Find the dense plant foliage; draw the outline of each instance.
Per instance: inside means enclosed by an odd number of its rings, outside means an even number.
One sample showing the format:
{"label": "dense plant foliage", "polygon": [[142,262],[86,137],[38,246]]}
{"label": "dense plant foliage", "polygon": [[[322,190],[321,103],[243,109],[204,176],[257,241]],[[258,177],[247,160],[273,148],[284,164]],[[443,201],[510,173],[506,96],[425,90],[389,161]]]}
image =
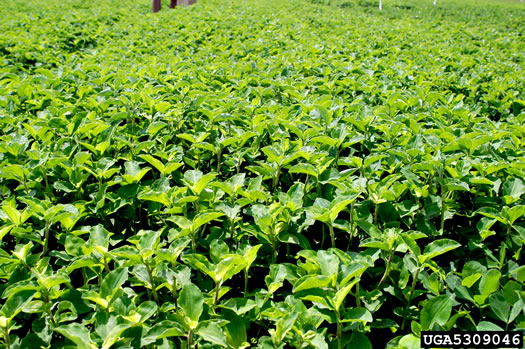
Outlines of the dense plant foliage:
{"label": "dense plant foliage", "polygon": [[410,1],[384,3],[383,13],[376,12],[376,3],[363,0],[330,3],[303,0],[237,1],[201,0],[194,6],[151,14],[150,1],[0,1],[0,239],[0,337],[3,348],[178,348],[182,347],[335,348],[418,348],[421,330],[510,330],[525,328],[525,299],[523,253],[525,237],[525,101],[524,42],[525,10],[521,5],[438,2],[438,6]]}

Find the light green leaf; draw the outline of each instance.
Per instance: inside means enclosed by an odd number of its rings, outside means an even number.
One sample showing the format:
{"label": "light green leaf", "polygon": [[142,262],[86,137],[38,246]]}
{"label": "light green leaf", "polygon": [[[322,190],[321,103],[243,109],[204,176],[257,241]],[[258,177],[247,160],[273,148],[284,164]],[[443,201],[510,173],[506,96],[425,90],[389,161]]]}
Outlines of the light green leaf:
{"label": "light green leaf", "polygon": [[307,275],[300,278],[296,281],[294,285],[293,292],[296,293],[300,291],[315,288],[320,288],[327,287],[330,285],[332,278],[324,275]]}
{"label": "light green leaf", "polygon": [[450,317],[452,309],[452,299],[451,295],[441,295],[431,299],[426,303],[421,311],[420,317],[421,319],[421,325],[423,330],[432,330],[434,324],[437,324],[441,326],[445,325]]}
{"label": "light green leaf", "polygon": [[421,264],[425,263],[428,260],[430,260],[435,257],[457,248],[461,246],[460,244],[455,241],[448,239],[441,239],[432,242],[425,247],[423,255],[419,256],[418,258]]}
{"label": "light green leaf", "polygon": [[209,320],[201,322],[196,329],[196,333],[202,337],[206,341],[224,347],[228,346],[225,335],[222,329],[218,326],[216,322],[212,320]]}
{"label": "light green leaf", "polygon": [[198,322],[203,310],[204,297],[203,297],[202,293],[198,287],[191,283],[187,283],[182,289],[179,295],[178,302],[179,305],[183,310],[186,316],[189,320],[187,325],[192,329],[197,328]]}
{"label": "light green leaf", "polygon": [[90,333],[88,329],[81,325],[77,323],[65,325],[55,328],[54,330],[70,340],[75,344],[77,348],[82,349],[97,349],[97,347],[90,337]]}
{"label": "light green leaf", "polygon": [[109,297],[122,286],[123,283],[127,281],[128,277],[128,268],[126,267],[124,268],[119,268],[110,272],[103,280],[100,289],[100,296],[107,299]]}

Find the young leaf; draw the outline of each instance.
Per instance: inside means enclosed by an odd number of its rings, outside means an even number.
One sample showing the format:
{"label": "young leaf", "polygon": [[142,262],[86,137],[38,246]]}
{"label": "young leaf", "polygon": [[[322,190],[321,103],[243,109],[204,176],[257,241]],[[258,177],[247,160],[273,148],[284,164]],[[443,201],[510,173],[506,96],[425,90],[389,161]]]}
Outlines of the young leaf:
{"label": "young leaf", "polygon": [[457,248],[461,246],[460,244],[452,240],[448,239],[441,239],[432,242],[426,246],[424,250],[423,255],[419,256],[418,258],[421,264],[425,263],[426,261],[430,260],[435,257]]}
{"label": "young leaf", "polygon": [[100,296],[107,299],[109,297],[122,286],[123,283],[127,281],[128,277],[128,268],[126,267],[124,268],[119,268],[110,272],[103,280],[100,289]]}
{"label": "young leaf", "polygon": [[431,299],[426,303],[421,311],[421,325],[423,330],[432,330],[434,323],[443,326],[447,322],[450,317],[452,309],[452,297],[449,295],[441,295]]}
{"label": "young leaf", "polygon": [[188,319],[188,326],[192,329],[197,328],[200,316],[201,316],[203,309],[204,298],[201,291],[195,284],[189,283],[184,286],[181,291],[178,299],[178,303],[183,310],[185,314]]}
{"label": "young leaf", "polygon": [[82,349],[97,349],[97,347],[90,337],[90,333],[88,329],[81,325],[77,323],[73,323],[71,324],[65,325],[55,328],[54,330],[70,340],[75,344],[77,348]]}

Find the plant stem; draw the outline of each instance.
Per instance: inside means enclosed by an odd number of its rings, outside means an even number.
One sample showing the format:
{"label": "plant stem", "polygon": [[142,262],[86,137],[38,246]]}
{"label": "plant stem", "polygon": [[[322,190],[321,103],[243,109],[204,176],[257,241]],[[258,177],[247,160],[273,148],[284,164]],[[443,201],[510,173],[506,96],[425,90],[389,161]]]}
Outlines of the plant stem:
{"label": "plant stem", "polygon": [[444,162],[441,166],[439,173],[440,181],[441,201],[441,207],[440,228],[440,234],[441,236],[444,232],[445,211],[445,192],[443,184],[443,182]]}
{"label": "plant stem", "polygon": [[219,149],[217,153],[217,173],[218,175],[222,174],[220,172],[221,158],[222,148],[219,147]]}
{"label": "plant stem", "polygon": [[44,163],[44,168],[42,172],[43,172],[43,177],[47,194],[48,194],[50,200],[52,200],[54,198],[52,192],[50,188],[48,179],[47,174],[45,170],[47,166],[47,160],[45,164]]}
{"label": "plant stem", "polygon": [[354,202],[352,202],[350,206],[350,218],[349,216],[350,223],[350,235],[348,244],[347,251],[349,251],[354,234],[354,220],[353,216],[354,206]]}
{"label": "plant stem", "polygon": [[191,236],[191,240],[192,250],[194,253],[196,249],[195,238],[195,233],[192,229]]}
{"label": "plant stem", "polygon": [[192,338],[193,334],[191,328],[187,336],[188,342],[188,349],[191,349],[193,345],[192,340]]}
{"label": "plant stem", "polygon": [[215,307],[218,303],[219,293],[219,289],[221,288],[222,284],[222,282],[217,282],[216,285],[216,289],[214,301],[214,305]]}
{"label": "plant stem", "polygon": [[149,264],[145,261],[143,261],[146,267],[150,281],[150,282],[152,289],[152,294],[155,301],[160,306],[158,296],[156,291],[156,287],[154,281],[151,268],[150,268]]}
{"label": "plant stem", "polygon": [[303,196],[304,195],[307,193],[307,189],[309,178],[309,174],[306,174],[305,184],[303,192]]}
{"label": "plant stem", "polygon": [[[407,304],[406,309],[407,311],[410,307],[413,295],[419,274],[420,270],[420,268],[419,266],[416,270],[409,293],[408,303]],[[404,318],[401,326],[401,330],[404,330],[407,318],[405,316]]]}
{"label": "plant stem", "polygon": [[336,332],[337,338],[337,343],[338,349],[342,349],[342,325],[340,320],[340,316],[338,312],[336,313],[337,317],[337,334]]}
{"label": "plant stem", "polygon": [[360,282],[358,281],[356,285],[356,290],[355,294],[356,300],[356,307],[360,307],[361,306],[360,297]]}
{"label": "plant stem", "polygon": [[248,269],[244,269],[244,290],[243,297],[246,298],[247,296],[248,283],[248,279],[249,275],[248,274]]}
{"label": "plant stem", "polygon": [[330,221],[328,225],[330,234],[332,248],[335,248],[335,236],[333,228],[333,223],[331,222]]}
{"label": "plant stem", "polygon": [[108,273],[110,272],[107,260],[105,256],[104,255],[103,259],[105,271]]}
{"label": "plant stem", "polygon": [[277,169],[277,171],[274,177],[273,176],[272,190],[274,193],[277,187],[278,182],[280,174],[280,166],[278,166]]}
{"label": "plant stem", "polygon": [[7,349],[10,349],[10,344],[9,331],[7,325],[7,323],[5,328],[4,326],[5,337],[6,341]]}
{"label": "plant stem", "polygon": [[46,220],[45,225],[45,235],[44,240],[43,255],[45,256],[47,253],[48,247],[49,233],[50,227],[48,222]]}
{"label": "plant stem", "polygon": [[380,281],[376,287],[376,290],[380,287],[383,282],[384,282],[388,275],[390,270],[390,266],[393,258],[394,252],[395,251],[391,250],[389,255],[389,259],[388,259],[385,271]]}

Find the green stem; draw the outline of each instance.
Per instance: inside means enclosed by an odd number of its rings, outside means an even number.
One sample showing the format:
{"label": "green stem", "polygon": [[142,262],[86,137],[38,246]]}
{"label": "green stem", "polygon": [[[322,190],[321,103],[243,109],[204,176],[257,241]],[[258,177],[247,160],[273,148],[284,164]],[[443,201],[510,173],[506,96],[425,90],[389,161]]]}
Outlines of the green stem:
{"label": "green stem", "polygon": [[322,228],[322,233],[321,248],[324,248],[325,236],[326,235],[325,230],[325,226],[323,223]]}
{"label": "green stem", "polygon": [[306,174],[305,184],[303,194],[304,196],[307,192],[309,178],[309,174]]}
{"label": "green stem", "polygon": [[222,174],[220,172],[221,158],[222,148],[219,148],[218,152],[217,153],[217,173],[218,175]]}
{"label": "green stem", "polygon": [[187,336],[188,344],[188,349],[191,349],[193,347],[192,338],[193,334],[191,328]]}
{"label": "green stem", "polygon": [[337,343],[338,349],[342,349],[342,324],[340,320],[340,316],[338,312],[336,313],[337,317]]}
{"label": "green stem", "polygon": [[355,295],[356,299],[356,307],[360,307],[361,306],[360,299],[360,282],[357,282],[356,287],[356,291]]}
{"label": "green stem", "polygon": [[44,182],[45,184],[46,191],[48,194],[50,200],[53,200],[54,198],[50,188],[48,179],[47,174],[45,170],[47,166],[47,161],[44,165],[44,169],[42,170]]}
{"label": "green stem", "polygon": [[[411,287],[409,294],[408,302],[406,308],[407,312],[410,307],[413,296],[413,295],[419,274],[420,270],[420,267],[418,267],[415,272]],[[402,323],[401,328],[401,330],[404,330],[406,323],[407,317],[405,316]]]}
{"label": "green stem", "polygon": [[248,273],[248,269],[244,269],[244,291],[243,295],[245,299],[247,297],[248,283],[249,274]]}
{"label": "green stem", "polygon": [[103,259],[105,271],[108,273],[110,273],[110,272],[107,260],[105,256],[104,255]]}
{"label": "green stem", "polygon": [[393,258],[394,252],[394,250],[391,250],[389,255],[389,259],[388,259],[385,271],[380,281],[376,287],[376,291],[378,289],[385,280],[387,277],[389,273],[391,264]]}
{"label": "green stem", "polygon": [[280,165],[279,167],[278,165],[276,174],[273,178],[272,190],[274,193],[277,187],[278,182],[280,174]]}
{"label": "green stem", "polygon": [[5,338],[6,340],[7,349],[10,349],[10,344],[9,331],[6,323],[6,327],[4,327]]}
{"label": "green stem", "polygon": [[443,184],[443,180],[444,164],[442,164],[442,165],[439,172],[440,180],[441,201],[441,207],[440,228],[440,234],[441,236],[444,232],[445,211],[445,193],[446,195]]}
{"label": "green stem", "polygon": [[219,295],[219,291],[222,285],[222,282],[217,282],[216,284],[216,288],[214,301],[214,305],[215,307],[218,303]]}
{"label": "green stem", "polygon": [[335,248],[335,236],[333,228],[333,223],[331,222],[330,221],[328,225],[330,234],[332,248]]}
{"label": "green stem", "polygon": [[29,190],[27,185],[27,181],[25,173],[23,175],[23,182],[26,192],[26,194],[30,195],[29,194]]}
{"label": "green stem", "polygon": [[49,223],[46,220],[45,227],[45,233],[44,242],[43,253],[44,257],[47,253],[48,249],[48,247],[49,234],[50,228]]}
{"label": "green stem", "polygon": [[150,268],[149,264],[145,261],[143,261],[146,267],[152,289],[152,294],[155,301],[158,305],[160,305],[158,296],[156,291],[156,287],[154,281],[151,268]]}
{"label": "green stem", "polygon": [[196,251],[195,238],[195,233],[192,229],[191,235],[191,239],[192,251],[194,252]]}
{"label": "green stem", "polygon": [[277,255],[276,243],[275,238],[275,233],[273,229],[274,228],[272,228],[270,236],[271,240],[272,250],[272,263],[276,263]]}
{"label": "green stem", "polygon": [[234,224],[233,219],[230,219],[230,234],[232,242],[236,241],[234,239]]}
{"label": "green stem", "polygon": [[352,202],[350,206],[350,223],[349,221],[350,226],[349,239],[346,251],[348,252],[350,249],[354,234],[354,221],[353,216],[354,206],[354,202]]}

